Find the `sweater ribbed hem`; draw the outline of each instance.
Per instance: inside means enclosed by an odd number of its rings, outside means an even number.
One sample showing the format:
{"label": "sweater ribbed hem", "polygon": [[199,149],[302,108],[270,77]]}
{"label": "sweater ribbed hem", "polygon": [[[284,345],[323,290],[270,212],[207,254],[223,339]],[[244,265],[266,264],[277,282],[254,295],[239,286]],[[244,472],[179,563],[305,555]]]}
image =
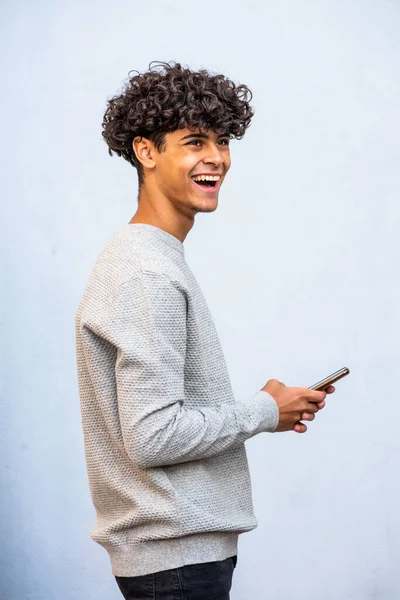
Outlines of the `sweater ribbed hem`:
{"label": "sweater ribbed hem", "polygon": [[109,554],[111,561],[112,572],[114,576],[127,577],[139,576],[170,569],[178,568],[187,565],[223,560],[237,554],[238,540],[238,534],[233,532],[211,532],[207,533],[185,536],[180,538],[152,540],[119,547],[103,544]]}

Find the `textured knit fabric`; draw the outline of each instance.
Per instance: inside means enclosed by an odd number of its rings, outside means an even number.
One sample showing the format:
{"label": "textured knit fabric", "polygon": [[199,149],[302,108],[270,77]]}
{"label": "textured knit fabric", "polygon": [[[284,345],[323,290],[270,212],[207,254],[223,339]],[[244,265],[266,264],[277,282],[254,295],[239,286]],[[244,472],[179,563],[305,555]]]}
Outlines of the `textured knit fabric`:
{"label": "textured knit fabric", "polygon": [[96,511],[96,520],[90,536],[109,552],[113,575],[125,577],[142,575],[192,564],[223,560],[237,553],[238,535],[257,527],[252,505],[251,484],[244,442],[258,433],[275,430],[279,420],[278,408],[272,396],[261,390],[244,401],[235,401],[220,342],[203,294],[185,260],[183,244],[177,238],[154,226],[145,224],[129,224],[117,229],[99,256],[76,312],[76,334],[78,377],[86,460],[91,494]]}

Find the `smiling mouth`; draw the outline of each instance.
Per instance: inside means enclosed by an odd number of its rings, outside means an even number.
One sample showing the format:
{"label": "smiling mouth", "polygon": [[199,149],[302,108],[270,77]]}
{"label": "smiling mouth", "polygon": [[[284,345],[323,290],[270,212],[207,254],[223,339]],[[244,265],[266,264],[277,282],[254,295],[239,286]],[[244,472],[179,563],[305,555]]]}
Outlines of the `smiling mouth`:
{"label": "smiling mouth", "polygon": [[193,180],[195,184],[196,184],[200,187],[207,188],[215,188],[217,183],[216,181],[195,181]]}
{"label": "smiling mouth", "polygon": [[192,179],[193,183],[194,183],[205,191],[210,191],[214,190],[218,187],[221,180],[220,176],[210,177],[205,177],[199,176],[201,177],[192,177]]}

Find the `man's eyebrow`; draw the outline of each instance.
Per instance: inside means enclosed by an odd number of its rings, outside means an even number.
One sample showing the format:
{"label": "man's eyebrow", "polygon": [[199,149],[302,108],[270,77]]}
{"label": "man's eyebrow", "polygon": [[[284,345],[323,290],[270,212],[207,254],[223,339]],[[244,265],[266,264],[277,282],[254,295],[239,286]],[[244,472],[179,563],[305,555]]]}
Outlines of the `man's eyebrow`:
{"label": "man's eyebrow", "polygon": [[[181,137],[181,141],[186,139],[193,138],[204,138],[208,139],[209,137],[207,134],[203,133],[193,133],[187,135],[182,138]],[[229,134],[230,133],[224,133],[219,135],[218,134],[218,138],[225,137],[230,137]]]}

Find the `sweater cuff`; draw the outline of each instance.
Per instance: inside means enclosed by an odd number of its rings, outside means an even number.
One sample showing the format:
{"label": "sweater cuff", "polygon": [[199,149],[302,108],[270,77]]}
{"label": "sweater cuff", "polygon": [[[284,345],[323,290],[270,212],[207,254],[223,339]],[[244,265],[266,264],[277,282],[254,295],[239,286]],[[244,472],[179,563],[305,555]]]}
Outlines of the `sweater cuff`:
{"label": "sweater cuff", "polygon": [[260,413],[261,421],[257,433],[264,432],[274,432],[278,425],[279,421],[279,409],[277,404],[272,395],[265,391],[261,390],[253,397],[253,402],[256,402],[260,408]]}

